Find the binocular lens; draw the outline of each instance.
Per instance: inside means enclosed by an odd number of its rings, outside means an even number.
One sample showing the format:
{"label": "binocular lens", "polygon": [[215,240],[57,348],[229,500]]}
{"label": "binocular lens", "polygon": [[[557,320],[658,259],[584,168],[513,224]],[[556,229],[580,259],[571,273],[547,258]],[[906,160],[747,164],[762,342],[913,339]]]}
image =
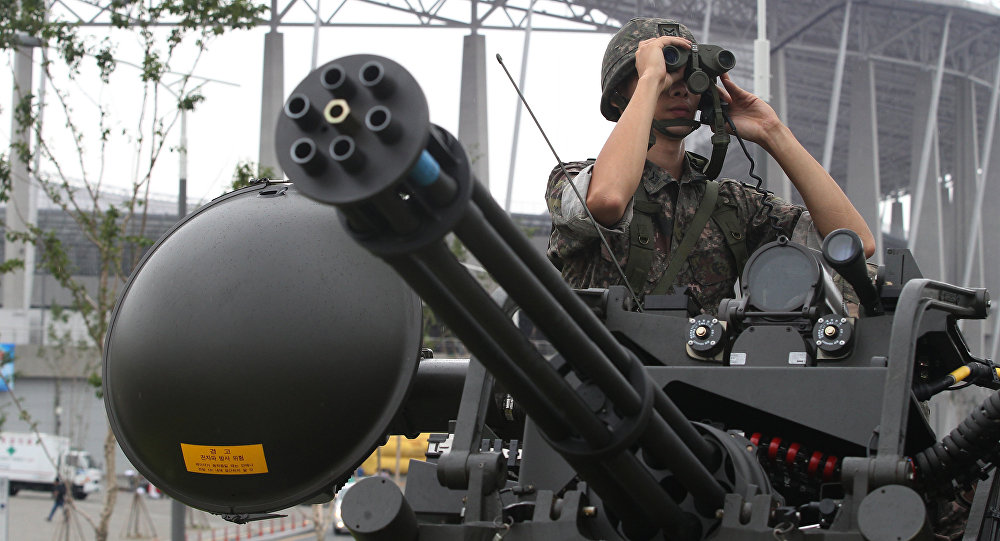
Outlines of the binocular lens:
{"label": "binocular lens", "polygon": [[663,48],[663,54],[665,62],[668,68],[678,67],[681,62],[681,54],[679,50],[673,46],[669,45]]}
{"label": "binocular lens", "polygon": [[720,67],[726,71],[730,70],[734,67],[736,62],[734,54],[728,50],[722,50],[718,53],[717,60]]}

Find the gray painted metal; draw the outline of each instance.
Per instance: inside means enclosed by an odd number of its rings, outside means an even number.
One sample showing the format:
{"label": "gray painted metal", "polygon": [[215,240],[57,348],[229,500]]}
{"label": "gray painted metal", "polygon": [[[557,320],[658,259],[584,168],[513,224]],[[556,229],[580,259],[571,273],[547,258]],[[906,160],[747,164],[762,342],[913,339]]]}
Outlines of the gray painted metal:
{"label": "gray painted metal", "polygon": [[911,489],[901,485],[889,485],[873,491],[864,498],[858,510],[858,527],[865,539],[909,541],[920,539],[927,540],[934,538],[926,524],[927,518],[927,511],[921,496]]}
{"label": "gray painted metal", "polygon": [[889,345],[888,370],[884,389],[879,440],[877,449],[879,457],[902,456],[909,412],[910,385],[913,380],[913,361],[916,353],[918,332],[925,312],[937,310],[962,318],[984,318],[988,312],[988,296],[981,290],[969,289],[927,279],[913,279],[906,283],[901,292],[893,321]]}
{"label": "gray painted metal", "polygon": [[260,125],[259,162],[260,168],[269,167],[273,169],[277,178],[282,178],[282,170],[275,153],[274,136],[277,118],[284,100],[284,87],[283,83],[284,63],[283,35],[274,28],[265,35],[264,50]]}
{"label": "gray painted metal", "polygon": [[[908,246],[911,250],[915,250],[924,207],[923,203],[928,182],[932,183],[940,176],[936,176],[929,182],[927,176],[929,170],[933,139],[937,128],[937,115],[948,42],[948,32],[950,27],[951,15],[950,10],[947,15],[941,40],[939,57],[932,84],[926,123],[924,125],[924,130],[922,147],[918,156],[919,164],[915,179],[916,183],[912,205],[910,229],[908,237]],[[938,273],[938,278],[943,278],[942,273]],[[935,160],[935,166],[939,166],[939,161]]]}
{"label": "gray painted metal", "polygon": [[0,541],[7,541],[9,538],[9,500],[8,479],[5,477],[0,477]]}
{"label": "gray painted metal", "polygon": [[[875,88],[875,75],[873,63],[869,60],[852,65],[852,78],[856,81],[851,90],[851,120],[850,130],[851,136],[848,143],[848,159],[849,163],[846,193],[868,225],[875,237],[876,247],[882,247],[881,222],[878,205],[881,191],[878,146],[878,131]],[[882,249],[877,249],[874,262],[882,264]],[[867,107],[860,106],[867,103]]]}
{"label": "gray painted metal", "polygon": [[460,96],[460,102],[458,138],[468,153],[474,175],[486,186],[489,187],[489,158],[486,80],[486,44],[484,35],[475,33],[463,37],[462,78],[462,86]]}
{"label": "gray painted metal", "polygon": [[929,238],[936,244],[936,253],[940,255],[937,261],[938,272],[937,276],[944,280],[948,280],[947,267],[947,256],[944,243],[945,235],[944,210],[944,175],[941,168],[941,142],[940,135],[935,132],[932,147],[934,168],[932,177],[936,185],[936,196],[933,200],[934,205],[933,209],[935,216],[936,234],[932,233]]}
{"label": "gray painted metal", "polygon": [[[978,175],[975,171],[981,162],[977,139],[979,120],[975,115],[976,97],[972,83],[968,81],[959,81],[954,114],[960,125],[956,133],[957,143],[956,168],[945,180],[946,194],[951,195],[950,204],[944,205],[946,230],[944,241],[948,246],[958,244],[963,248],[947,251],[948,259],[948,281],[961,285],[966,284],[963,265],[969,253],[977,253],[978,236],[970,238],[970,232],[978,227],[972,226]],[[976,273],[978,257],[968,264],[972,273]],[[981,275],[976,275],[976,282],[981,283],[982,279]]]}
{"label": "gray painted metal", "polygon": [[833,148],[838,116],[841,95],[843,84],[844,65],[846,59],[847,43],[850,27],[852,1],[848,0],[844,8],[844,16],[834,73],[825,141],[823,153],[822,164],[825,169],[829,170],[833,154]]}
{"label": "gray painted metal", "polygon": [[901,239],[906,237],[905,236],[903,214],[903,205],[901,201],[897,199],[893,199],[891,202],[891,212],[890,235]]}
{"label": "gray painted metal", "polygon": [[[937,157],[932,145],[928,147],[927,164],[922,164],[923,141],[925,136],[930,143],[934,142],[936,134],[933,125],[936,121],[934,117],[922,114],[933,107],[934,94],[933,89],[934,72],[927,72],[914,90],[915,98],[913,113],[912,137],[910,143],[912,159],[910,163],[912,194],[919,193],[919,186],[926,182],[931,185],[924,193],[926,194],[919,203],[923,211],[918,215],[914,212],[918,204],[914,195],[910,202],[909,230],[908,243],[920,240],[915,247],[908,245],[925,276],[941,280],[940,263],[943,256],[933,232],[939,229],[938,200],[940,193],[936,175],[929,179],[931,169],[936,171],[937,167],[930,159]],[[917,220],[923,220],[923,228],[931,233],[921,237],[913,237],[913,231]]]}
{"label": "gray painted metal", "polygon": [[[984,258],[985,268],[991,271],[984,275],[984,285],[993,292],[1000,291],[1000,273],[995,271],[1000,268],[1000,244],[988,241],[984,234]],[[984,201],[984,209],[993,209],[1000,208],[1000,168],[991,167],[988,176],[984,176],[986,187]],[[992,331],[986,338],[986,351],[990,351],[989,358],[997,359],[1000,328],[997,303],[994,303],[992,323],[986,322],[987,327],[992,327]],[[984,232],[1000,231],[1000,213],[994,212],[984,212],[982,218],[982,227]],[[992,162],[996,163],[1000,158],[1000,137],[994,137],[992,147],[988,151],[992,153]]]}
{"label": "gray painted metal", "polygon": [[[753,56],[754,76],[753,92],[764,101],[771,102],[771,81],[770,56],[768,52],[770,48],[767,31],[767,0],[757,0],[757,38],[754,42],[754,52]],[[706,14],[707,19],[711,14]]]}
{"label": "gray painted metal", "polygon": [[[12,145],[9,158],[10,166],[11,191],[8,207],[16,210],[12,212],[7,212],[5,226],[7,232],[24,232],[28,223],[34,223],[33,219],[36,211],[32,196],[32,188],[27,165],[21,158],[14,144],[29,145],[31,137],[30,128],[20,126],[16,115],[11,115],[11,131]],[[4,260],[18,259],[24,262],[24,266],[5,275],[2,281],[3,303],[5,308],[24,310],[30,306],[30,294],[32,287],[35,248],[33,244],[13,241],[5,236]],[[14,87],[12,95],[12,110],[18,110],[22,99],[32,93],[33,53],[38,42],[23,38],[14,55]]]}
{"label": "gray painted metal", "polygon": [[181,135],[180,144],[178,151],[180,162],[180,168],[178,195],[178,219],[183,218],[187,213],[187,116],[187,109],[181,110]]}
{"label": "gray painted metal", "polygon": [[[789,114],[788,110],[786,54],[783,49],[773,53],[772,72],[772,98],[770,103],[783,122],[787,123]],[[768,155],[765,172],[766,176],[762,175],[766,180],[768,188],[787,201],[793,201],[793,189],[790,181],[774,160]]]}
{"label": "gray painted metal", "polygon": [[710,29],[713,7],[713,0],[706,0],[704,14],[702,31],[700,35],[700,38],[703,43],[711,43],[710,38],[711,36]]}
{"label": "gray painted metal", "polygon": [[[511,145],[511,155],[508,170],[508,175],[505,200],[504,201],[504,211],[510,212],[512,193],[516,164],[516,157],[519,137],[520,135],[520,123],[523,104],[519,98],[516,101],[513,134],[513,139]],[[522,95],[526,88],[526,80],[528,60],[530,48],[530,40],[532,25],[532,20],[531,15],[533,12],[535,0],[531,0],[530,8],[524,33],[524,40],[522,52],[520,72],[518,85]]]}
{"label": "gray painted metal", "polygon": [[[956,115],[962,126],[957,136],[962,139],[958,147],[960,154],[952,181],[953,200],[949,208],[948,222],[951,228],[947,241],[948,245],[958,245],[957,249],[949,250],[950,264],[948,280],[968,288],[970,283],[982,284],[984,275],[982,268],[984,257],[981,236],[972,232],[981,230],[981,214],[975,217],[975,208],[981,204],[976,198],[983,196],[979,192],[980,175],[977,170],[982,161],[977,137],[980,120],[975,116],[976,98],[972,82],[965,82],[961,87],[961,93]],[[981,320],[963,320],[961,328],[969,340],[970,350],[976,355],[985,355],[984,334],[986,327]]]}
{"label": "gray painted metal", "polygon": [[174,499],[171,503],[171,541],[185,541],[185,512],[186,506],[178,500]]}
{"label": "gray painted metal", "polygon": [[981,240],[983,203],[985,195],[986,181],[989,172],[992,143],[996,131],[998,108],[1000,104],[1000,49],[998,51],[997,67],[995,71],[989,108],[989,112],[985,118],[986,130],[980,155],[981,162],[977,169],[975,202],[971,217],[969,229],[969,241],[966,245],[967,249],[962,284],[966,287],[970,286],[973,263],[976,254],[972,247],[976,244],[976,240]]}

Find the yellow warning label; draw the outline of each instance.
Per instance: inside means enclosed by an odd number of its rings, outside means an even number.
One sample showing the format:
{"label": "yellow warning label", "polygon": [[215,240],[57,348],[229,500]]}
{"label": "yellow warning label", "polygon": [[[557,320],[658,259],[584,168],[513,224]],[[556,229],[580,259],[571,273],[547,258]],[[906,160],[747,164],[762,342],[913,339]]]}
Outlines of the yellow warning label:
{"label": "yellow warning label", "polygon": [[220,475],[238,475],[268,473],[262,444],[231,446],[207,446],[182,443],[180,445],[186,468],[189,472]]}

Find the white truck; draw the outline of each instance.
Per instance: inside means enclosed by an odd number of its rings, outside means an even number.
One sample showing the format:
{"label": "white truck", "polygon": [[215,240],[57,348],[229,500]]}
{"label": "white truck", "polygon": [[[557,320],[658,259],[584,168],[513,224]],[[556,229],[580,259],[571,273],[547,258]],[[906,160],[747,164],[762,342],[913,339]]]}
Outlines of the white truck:
{"label": "white truck", "polygon": [[52,492],[57,479],[71,481],[71,492],[74,499],[83,499],[100,489],[103,474],[95,465],[90,455],[86,451],[71,449],[69,438],[50,434],[0,432],[0,477],[7,477],[9,481],[9,493],[14,496],[20,489]]}

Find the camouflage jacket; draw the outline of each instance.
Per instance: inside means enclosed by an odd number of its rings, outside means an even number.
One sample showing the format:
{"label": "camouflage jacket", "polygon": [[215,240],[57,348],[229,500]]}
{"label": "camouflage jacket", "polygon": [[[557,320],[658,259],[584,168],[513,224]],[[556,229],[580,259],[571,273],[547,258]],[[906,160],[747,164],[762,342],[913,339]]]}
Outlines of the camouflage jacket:
{"label": "camouflage jacket", "polygon": [[[549,176],[546,197],[553,225],[546,254],[573,288],[606,287],[623,283],[609,253],[604,248],[561,168],[557,166]],[[641,295],[651,292],[666,269],[672,250],[677,248],[694,217],[705,191],[706,179],[685,160],[684,172],[679,182],[659,167],[647,161],[643,171],[641,183],[651,200],[659,203],[662,211],[656,222],[654,259]],[[739,273],[734,256],[727,247],[723,232],[714,221],[710,220],[686,260],[669,292],[675,292],[677,285],[687,286],[706,312],[715,314],[722,299],[734,297],[734,285]],[[779,231],[772,227],[763,195],[750,186],[728,179],[720,181],[719,204],[733,206],[746,228],[745,237],[749,253],[758,247],[777,238]],[[629,248],[629,227],[632,216],[632,203],[621,220],[611,228],[601,228],[615,257],[623,269],[627,263]],[[772,215],[777,218],[780,232],[789,238],[804,208],[771,196]],[[574,178],[581,195],[586,197],[591,161],[565,163],[567,173]]]}

